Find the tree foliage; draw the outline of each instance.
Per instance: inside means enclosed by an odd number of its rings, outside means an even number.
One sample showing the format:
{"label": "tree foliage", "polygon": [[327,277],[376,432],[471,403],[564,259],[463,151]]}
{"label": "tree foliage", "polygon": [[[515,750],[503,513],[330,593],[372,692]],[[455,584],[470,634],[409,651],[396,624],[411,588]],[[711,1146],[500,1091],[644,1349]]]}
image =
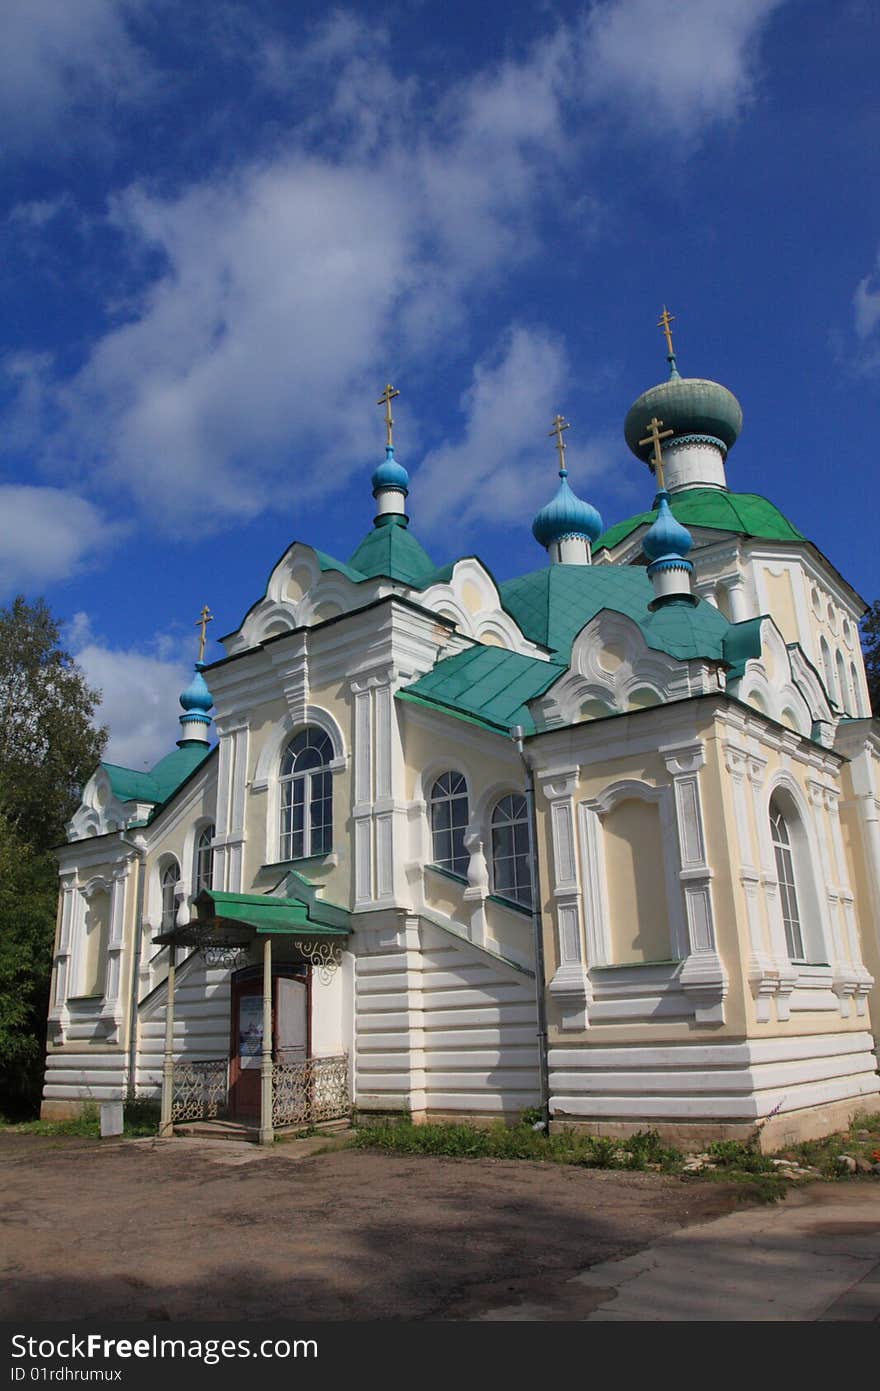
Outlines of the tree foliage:
{"label": "tree foliage", "polygon": [[83,673],[60,644],[60,626],[43,599],[30,605],[19,595],[8,609],[0,609],[0,811],[17,837],[39,852],[63,840],[65,824],[78,804],[80,788],[98,763],[108,735],[106,729],[95,729],[92,722],[100,693],[88,687]]}
{"label": "tree foliage", "polygon": [[875,717],[880,717],[880,600],[875,600],[861,621],[861,637],[872,712]]}
{"label": "tree foliage", "polygon": [[92,724],[99,693],[89,687],[81,670],[60,644],[60,625],[42,599],[30,605],[19,595],[9,608],[0,608],[0,1111],[17,1115],[34,1109],[39,1102],[58,885],[57,864],[51,848],[64,840],[66,823],[78,804],[81,787],[94,770],[106,743],[107,731]]}

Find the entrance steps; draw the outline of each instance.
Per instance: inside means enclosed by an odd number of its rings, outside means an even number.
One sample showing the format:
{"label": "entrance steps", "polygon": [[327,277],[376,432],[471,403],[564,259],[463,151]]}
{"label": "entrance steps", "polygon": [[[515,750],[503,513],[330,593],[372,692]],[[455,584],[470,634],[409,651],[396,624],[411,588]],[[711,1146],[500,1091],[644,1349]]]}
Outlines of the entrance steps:
{"label": "entrance steps", "polygon": [[[220,1139],[257,1143],[259,1139],[259,1125],[220,1119],[207,1121],[194,1121],[181,1123],[174,1125],[174,1134],[188,1137]],[[315,1123],[307,1128],[321,1135],[331,1136],[347,1132],[352,1128],[348,1116],[335,1119]],[[287,1137],[301,1133],[306,1128],[302,1126],[276,1127],[274,1134],[279,1137]]]}

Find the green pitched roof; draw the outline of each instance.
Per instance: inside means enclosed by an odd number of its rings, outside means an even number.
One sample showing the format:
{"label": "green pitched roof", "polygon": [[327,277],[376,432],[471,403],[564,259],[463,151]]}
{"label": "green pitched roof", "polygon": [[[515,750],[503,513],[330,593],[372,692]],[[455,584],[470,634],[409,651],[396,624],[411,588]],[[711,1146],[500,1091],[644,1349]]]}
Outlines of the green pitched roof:
{"label": "green pitched roof", "polygon": [[648,646],[682,660],[697,658],[724,660],[723,645],[731,626],[718,609],[702,601],[696,604],[667,604],[652,612],[648,607],[655,595],[644,567],[556,565],[505,582],[500,586],[504,604],[527,637],[550,648],[567,664],[574,639],[584,626],[604,608],[620,612],[638,624]]}
{"label": "green pitched roof", "polygon": [[[760,495],[732,493],[722,489],[693,487],[671,495],[670,506],[675,519],[685,526],[720,530],[768,540],[802,541],[806,539],[779,510],[772,502]],[[639,514],[612,526],[599,536],[593,546],[594,554],[603,549],[612,549],[639,527],[650,525],[656,515],[655,510]]]}
{"label": "green pitched roof", "polygon": [[[320,899],[309,903],[298,898],[280,898],[263,894],[235,894],[217,891],[207,891],[204,898],[211,901],[215,915],[219,920],[239,922],[255,928],[259,934],[280,932],[287,933],[293,932],[327,936],[347,936],[351,930],[348,912],[328,902],[327,911],[323,913]],[[340,916],[344,919],[345,925],[340,925]]]}
{"label": "green pitched roof", "polygon": [[101,766],[109,777],[113,794],[121,801],[142,801],[157,804],[166,802],[200,765],[211,752],[209,746],[194,741],[185,743],[161,759],[149,772],[129,769],[121,766],[102,762]]}
{"label": "green pitched roof", "polygon": [[462,714],[493,729],[506,731],[520,723],[528,733],[534,732],[535,726],[526,703],[540,695],[566,671],[564,666],[530,657],[492,646],[477,645],[437,663],[434,668],[398,694],[402,698],[445,709],[454,714]]}
{"label": "green pitched roof", "polygon": [[349,559],[348,566],[368,578],[384,576],[421,588],[434,576],[436,567],[417,539],[409,530],[402,518],[395,517],[392,521],[373,527]]}

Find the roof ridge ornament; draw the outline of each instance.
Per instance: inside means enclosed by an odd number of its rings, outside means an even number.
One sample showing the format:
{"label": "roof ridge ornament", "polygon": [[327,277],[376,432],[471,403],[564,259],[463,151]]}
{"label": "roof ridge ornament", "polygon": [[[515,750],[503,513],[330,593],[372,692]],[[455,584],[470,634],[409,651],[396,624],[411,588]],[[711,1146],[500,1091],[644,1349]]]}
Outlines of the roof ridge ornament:
{"label": "roof ridge ornament", "polygon": [[661,440],[671,437],[674,433],[673,429],[660,430],[665,421],[653,416],[647,427],[649,432],[646,438],[639,440],[639,447],[652,445],[652,458],[649,462],[652,472],[656,473],[660,492],[665,491],[662,455],[660,444]]}
{"label": "roof ridge ornament", "polygon": [[657,326],[662,328],[665,335],[667,347],[667,358],[670,368],[670,379],[674,379],[680,376],[678,371],[675,351],[670,327],[676,316],[670,314],[665,303]]}
{"label": "roof ridge ornament", "polygon": [[386,449],[393,448],[393,419],[391,411],[391,401],[401,393],[388,382],[376,404],[385,406]]}
{"label": "roof ridge ornament", "polygon": [[565,453],[566,445],[562,432],[571,428],[570,423],[565,421],[564,416],[557,412],[550,432],[548,432],[548,437],[556,436],[556,448],[559,454],[559,475],[561,479],[567,477],[567,468],[565,462]]}

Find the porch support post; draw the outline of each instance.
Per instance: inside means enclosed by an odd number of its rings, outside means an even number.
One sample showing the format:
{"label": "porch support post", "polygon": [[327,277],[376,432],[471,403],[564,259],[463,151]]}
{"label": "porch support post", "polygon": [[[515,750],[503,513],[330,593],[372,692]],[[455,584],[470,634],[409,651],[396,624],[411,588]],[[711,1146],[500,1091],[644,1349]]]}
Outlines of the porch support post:
{"label": "porch support post", "polygon": [[267,935],[264,941],[263,964],[263,1027],[261,1073],[261,1109],[259,1139],[259,1144],[272,1144],[274,1139],[272,1111],[273,1073],[272,1050],[273,1023],[272,1018],[272,959],[271,936]]}
{"label": "porch support post", "polygon": [[164,1054],[159,1137],[170,1138],[173,1134],[172,1106],[173,1098],[174,1072],[173,1046],[176,950],[173,943],[168,946],[169,960],[165,1021]]}

